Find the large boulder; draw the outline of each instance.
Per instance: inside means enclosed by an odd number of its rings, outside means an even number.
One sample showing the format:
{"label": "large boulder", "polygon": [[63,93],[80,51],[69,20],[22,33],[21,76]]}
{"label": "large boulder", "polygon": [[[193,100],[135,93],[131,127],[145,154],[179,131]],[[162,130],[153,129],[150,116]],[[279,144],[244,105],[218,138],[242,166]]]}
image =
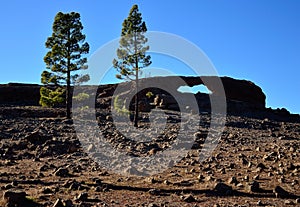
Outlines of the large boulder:
{"label": "large boulder", "polygon": [[26,192],[22,191],[5,191],[3,195],[3,199],[6,203],[7,205],[5,206],[18,206],[16,207],[22,206],[22,203],[25,207],[27,201],[26,196],[27,196]]}

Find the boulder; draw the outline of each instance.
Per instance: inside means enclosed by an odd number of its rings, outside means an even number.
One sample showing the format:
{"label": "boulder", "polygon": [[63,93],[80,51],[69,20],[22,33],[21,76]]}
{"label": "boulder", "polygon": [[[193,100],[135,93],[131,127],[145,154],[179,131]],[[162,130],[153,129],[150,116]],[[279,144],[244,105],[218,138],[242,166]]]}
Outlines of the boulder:
{"label": "boulder", "polygon": [[277,199],[278,198],[292,198],[296,197],[296,196],[290,193],[281,187],[280,186],[276,186],[273,191]]}
{"label": "boulder", "polygon": [[27,201],[26,196],[27,196],[26,192],[20,191],[6,191],[5,193],[4,191],[3,198],[7,204],[7,206],[21,206],[25,202]]}
{"label": "boulder", "polygon": [[234,192],[231,190],[233,190],[231,186],[225,184],[225,183],[220,182],[216,184],[214,188],[214,190],[218,195],[227,196],[225,195],[230,195]]}
{"label": "boulder", "polygon": [[69,176],[69,172],[67,168],[61,168],[63,167],[59,168],[54,172],[55,177],[56,176],[63,177],[65,177]]}

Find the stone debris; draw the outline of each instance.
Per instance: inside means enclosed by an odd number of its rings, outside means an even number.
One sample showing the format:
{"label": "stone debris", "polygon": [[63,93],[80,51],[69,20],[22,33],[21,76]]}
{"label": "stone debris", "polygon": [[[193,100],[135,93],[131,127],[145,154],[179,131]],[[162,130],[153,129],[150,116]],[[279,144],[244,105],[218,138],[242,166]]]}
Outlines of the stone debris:
{"label": "stone debris", "polygon": [[265,206],[265,204],[262,204],[264,203],[260,200],[258,201],[257,202],[257,206]]}
{"label": "stone debris", "polygon": [[250,191],[256,193],[261,191],[259,182],[258,182],[254,180],[250,185]]}
{"label": "stone debris", "polygon": [[75,199],[77,201],[87,201],[88,197],[88,193],[87,192],[83,192],[79,194]]}
{"label": "stone debris", "polygon": [[27,196],[26,192],[22,191],[5,191],[3,195],[3,198],[6,203],[7,206],[9,207],[16,206],[21,207],[27,201],[26,196]]}
{"label": "stone debris", "polygon": [[150,189],[148,192],[149,194],[154,195],[158,195],[162,192],[158,189]]}
{"label": "stone debris", "polygon": [[226,195],[230,195],[232,194],[232,190],[233,190],[231,186],[225,184],[225,183],[220,182],[216,184],[214,188],[214,190],[217,194],[225,196]]}
{"label": "stone debris", "polygon": [[[19,198],[11,198],[15,194],[4,193],[2,200],[12,206],[23,206],[19,204],[23,199],[22,203],[38,201],[32,206],[59,206],[70,207],[89,206],[171,206],[175,200],[174,206],[227,206],[234,202],[240,206],[248,206],[252,205],[273,206],[299,205],[299,187],[300,165],[299,161],[300,149],[300,123],[286,120],[283,124],[270,116],[266,121],[258,114],[256,118],[228,115],[226,122],[226,128],[217,144],[216,148],[206,160],[199,160],[204,142],[209,133],[210,121],[209,113],[201,113],[201,119],[199,127],[190,134],[190,138],[195,139],[196,145],[178,160],[170,160],[169,168],[160,173],[143,177],[116,174],[112,169],[105,169],[95,161],[92,156],[97,154],[103,159],[105,155],[97,152],[96,143],[89,143],[83,146],[79,139],[83,134],[77,133],[74,128],[74,122],[60,117],[51,117],[48,113],[59,114],[51,109],[43,109],[34,111],[39,118],[30,117],[32,111],[23,109],[17,109],[8,114],[9,109],[0,107],[0,116],[2,124],[0,126],[0,189],[4,192],[17,192],[22,190]],[[105,140],[115,149],[127,153],[131,158],[127,161],[133,163],[137,157],[155,156],[167,149],[177,140],[176,136],[180,128],[180,113],[166,110],[165,114],[168,120],[163,132],[159,134],[154,130],[148,130],[149,124],[148,114],[142,113],[140,127],[143,131],[143,136],[147,142],[130,139],[118,131],[113,124],[113,119],[105,120],[106,116],[110,116],[109,111],[105,109],[97,109],[96,114],[99,128]],[[140,166],[133,165],[126,169],[128,173],[145,172],[150,172],[151,163],[144,163]],[[88,134],[93,134],[93,139],[99,135],[91,132],[86,122],[85,129]],[[104,105],[110,106],[109,100],[106,96],[107,100],[102,100]],[[22,114],[13,115],[17,110],[22,110]],[[124,129],[129,132],[129,128],[124,122]],[[189,126],[185,125],[184,130],[191,130]],[[42,115],[37,113],[47,114],[47,118]],[[153,134],[157,135],[149,140]],[[251,201],[254,195],[255,202]],[[158,165],[153,167],[159,169]]]}
{"label": "stone debris", "polygon": [[58,169],[53,173],[57,176],[64,177],[68,177],[69,175],[69,170],[65,168],[60,168]]}
{"label": "stone debris", "polygon": [[194,196],[190,194],[188,195],[181,196],[181,199],[185,202],[191,203],[192,202],[196,202],[197,201],[194,197]]}
{"label": "stone debris", "polygon": [[291,200],[285,200],[284,203],[286,205],[295,205],[295,203]]}
{"label": "stone debris", "polygon": [[65,207],[62,201],[60,200],[62,199],[57,199],[53,206],[51,207]]}
{"label": "stone debris", "polygon": [[280,186],[276,186],[273,191],[275,194],[276,198],[290,198],[294,197],[293,195],[281,187]]}
{"label": "stone debris", "polygon": [[237,185],[239,183],[236,177],[232,176],[234,177],[229,178],[228,183],[231,184]]}

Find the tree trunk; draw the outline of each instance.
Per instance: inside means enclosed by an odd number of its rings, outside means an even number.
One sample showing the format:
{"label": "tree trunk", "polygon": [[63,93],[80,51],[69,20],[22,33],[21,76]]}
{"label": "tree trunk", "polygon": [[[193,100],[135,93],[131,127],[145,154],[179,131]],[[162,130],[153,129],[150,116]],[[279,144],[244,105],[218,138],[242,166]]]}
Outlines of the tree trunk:
{"label": "tree trunk", "polygon": [[67,119],[71,119],[71,85],[70,81],[71,83],[70,79],[71,79],[70,75],[70,71],[68,69],[67,74],[67,81],[66,96],[66,113]]}
{"label": "tree trunk", "polygon": [[135,82],[136,86],[135,101],[135,108],[134,125],[136,127],[138,127],[138,112],[139,114],[138,105],[138,100],[139,84],[139,69],[137,53],[138,52],[137,47],[137,37],[135,34],[134,39],[134,44],[135,56],[136,54],[135,59]]}
{"label": "tree trunk", "polygon": [[[71,119],[71,72],[70,67],[71,63],[70,56],[70,47],[68,47],[67,50],[68,57],[67,60],[67,78],[66,83],[67,81],[66,98],[66,113],[67,119]],[[70,31],[68,31],[68,43],[70,40]]]}
{"label": "tree trunk", "polygon": [[136,68],[136,77],[135,81],[136,85],[135,102],[135,111],[134,122],[134,126],[137,127],[138,127],[138,112],[139,114],[138,105],[138,94],[139,90],[138,83],[139,82],[138,77],[138,71]]}

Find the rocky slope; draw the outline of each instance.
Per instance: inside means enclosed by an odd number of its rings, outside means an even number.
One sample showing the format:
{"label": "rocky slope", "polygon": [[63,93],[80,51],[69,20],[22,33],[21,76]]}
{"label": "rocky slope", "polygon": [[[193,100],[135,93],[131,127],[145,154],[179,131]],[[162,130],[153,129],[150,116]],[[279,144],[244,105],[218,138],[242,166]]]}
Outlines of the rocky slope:
{"label": "rocky slope", "polygon": [[[299,201],[300,150],[300,122],[294,123],[286,121],[274,121],[263,117],[258,119],[235,116],[227,116],[226,127],[218,144],[211,157],[203,162],[198,162],[198,155],[208,131],[210,119],[208,114],[201,114],[202,122],[195,136],[195,144],[188,154],[176,165],[156,175],[145,177],[134,177],[117,174],[98,165],[82,148],[71,121],[58,117],[62,110],[45,109],[41,110],[37,107],[21,107],[23,111],[19,114],[14,113],[20,107],[1,107],[1,136],[0,186],[3,196],[2,207],[8,203],[12,205],[25,206],[148,206],[274,206],[296,205]],[[126,148],[128,153],[145,154],[150,155],[151,150],[160,151],[160,142],[169,142],[172,129],[176,128],[176,121],[168,120],[168,129],[157,146],[146,142],[144,148],[136,147],[141,144],[127,140],[121,140],[116,137],[107,137],[108,141],[121,150]],[[112,121],[99,119],[100,130],[104,131],[111,126]],[[178,112],[168,111],[169,116],[178,117]],[[107,114],[107,111],[99,111],[100,114]],[[148,123],[140,124],[145,127]],[[47,116],[43,116],[47,110]]]}
{"label": "rocky slope", "polygon": [[[199,161],[199,154],[210,129],[211,119],[209,111],[200,111],[199,115],[192,114],[189,116],[198,116],[201,120],[193,135],[194,143],[190,150],[180,161],[169,168],[155,175],[139,177],[119,174],[112,170],[102,167],[95,159],[96,150],[94,144],[86,147],[82,144],[82,134],[78,133],[75,122],[64,118],[64,109],[60,108],[52,109],[23,105],[30,105],[28,101],[20,102],[25,104],[17,105],[21,99],[15,97],[13,102],[3,104],[0,108],[0,194],[2,198],[0,206],[49,206],[53,207],[70,206],[191,206],[279,206],[300,205],[300,158],[300,120],[298,115],[291,115],[285,110],[273,110],[262,107],[251,108],[247,111],[231,113],[227,114],[225,127],[217,146],[209,158],[202,162]],[[181,122],[182,114],[175,110],[163,109],[167,118],[165,129],[157,137],[153,137],[154,131],[145,130],[151,126],[148,112],[143,112],[141,117],[138,137],[151,137],[150,141],[144,142],[127,138],[119,132],[111,116],[110,107],[111,95],[115,89],[116,85],[111,85],[98,89],[96,111],[86,111],[78,120],[83,120],[88,113],[94,114],[93,121],[97,122],[98,130],[104,135],[104,139],[116,150],[135,157],[146,156],[152,156],[170,147],[176,138]],[[88,134],[95,134],[86,121],[83,130]],[[6,98],[13,97],[5,92]],[[128,173],[135,169],[127,168]]]}

